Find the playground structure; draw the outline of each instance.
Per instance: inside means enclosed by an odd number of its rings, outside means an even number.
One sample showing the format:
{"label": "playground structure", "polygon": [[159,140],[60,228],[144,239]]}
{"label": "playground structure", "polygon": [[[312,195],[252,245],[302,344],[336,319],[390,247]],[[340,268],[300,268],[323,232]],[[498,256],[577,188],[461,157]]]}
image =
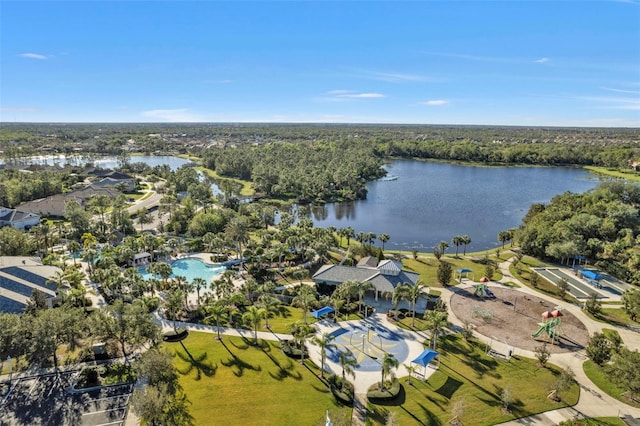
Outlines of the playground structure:
{"label": "playground structure", "polygon": [[561,325],[561,318],[563,314],[557,306],[552,312],[546,311],[542,313],[542,322],[538,323],[539,329],[534,333],[532,335],[533,338],[537,338],[545,332],[551,340],[551,344],[555,343],[556,339],[558,339],[562,336],[563,332]]}
{"label": "playground structure", "polygon": [[477,305],[475,305],[473,309],[472,316],[473,319],[477,316],[481,317],[487,322],[491,322],[493,318],[493,310],[491,309],[484,311]]}
{"label": "playground structure", "polygon": [[481,283],[481,284],[474,285],[474,295],[482,299],[487,298],[491,298],[491,299],[495,298],[495,296],[489,289],[485,283]]}

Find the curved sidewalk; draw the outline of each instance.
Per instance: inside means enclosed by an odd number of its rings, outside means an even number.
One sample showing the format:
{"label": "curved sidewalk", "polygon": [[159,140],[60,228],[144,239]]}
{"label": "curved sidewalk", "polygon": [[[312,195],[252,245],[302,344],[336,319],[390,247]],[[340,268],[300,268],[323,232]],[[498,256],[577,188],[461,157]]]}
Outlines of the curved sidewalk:
{"label": "curved sidewalk", "polygon": [[[509,425],[546,426],[556,424],[562,421],[576,418],[609,416],[616,417],[628,415],[640,420],[640,408],[636,408],[623,403],[601,391],[585,374],[582,367],[583,362],[587,359],[585,350],[575,352],[551,355],[548,361],[562,368],[571,368],[575,375],[575,379],[581,390],[578,403],[574,406],[550,411],[506,422],[500,425]],[[601,331],[603,327],[616,329],[620,334],[625,345],[632,350],[640,348],[640,334],[625,328],[598,322],[589,318],[583,313],[581,308],[571,303],[559,300],[532,289],[525,285],[510,273],[509,268],[510,263],[508,260],[499,264],[500,270],[503,275],[503,281],[513,282],[521,286],[517,290],[546,300],[562,307],[576,316],[586,327],[590,335]],[[463,326],[462,322],[457,318],[451,309],[450,300],[457,288],[463,288],[473,284],[463,282],[462,287],[458,286],[444,289],[442,296],[449,306],[449,321],[456,326]],[[507,353],[510,348],[502,342],[492,341],[492,345],[501,353]],[[514,353],[535,359],[535,352],[516,348]],[[488,344],[492,339],[476,332],[474,336],[483,342]],[[492,286],[502,286],[497,283],[488,283]]]}

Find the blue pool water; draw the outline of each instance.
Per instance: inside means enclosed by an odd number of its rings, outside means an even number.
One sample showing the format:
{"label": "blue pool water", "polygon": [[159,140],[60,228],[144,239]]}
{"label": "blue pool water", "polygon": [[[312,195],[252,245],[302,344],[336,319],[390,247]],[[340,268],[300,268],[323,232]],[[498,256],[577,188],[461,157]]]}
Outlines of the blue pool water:
{"label": "blue pool water", "polygon": [[[222,266],[209,266],[201,260],[197,258],[185,258],[174,261],[171,265],[173,270],[172,277],[179,276],[183,276],[190,282],[192,282],[194,278],[202,278],[208,282],[210,282],[213,277],[223,272],[227,269]],[[140,269],[140,272],[145,280],[152,278],[152,274],[148,273],[145,269]]]}

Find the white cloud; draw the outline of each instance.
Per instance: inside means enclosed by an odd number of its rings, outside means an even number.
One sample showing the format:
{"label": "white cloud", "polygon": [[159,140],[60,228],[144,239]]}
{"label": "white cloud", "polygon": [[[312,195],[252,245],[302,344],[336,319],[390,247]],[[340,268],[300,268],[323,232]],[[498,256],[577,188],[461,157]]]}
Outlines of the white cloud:
{"label": "white cloud", "polygon": [[387,97],[383,94],[374,92],[358,92],[350,90],[332,90],[326,93],[337,100],[356,99],[372,99],[383,98]]}
{"label": "white cloud", "polygon": [[601,89],[605,90],[619,93],[634,94],[640,94],[640,90],[626,90],[613,88],[605,87],[601,87]]}
{"label": "white cloud", "polygon": [[425,76],[413,74],[392,72],[384,72],[364,70],[355,70],[358,77],[362,77],[368,79],[395,83],[410,82],[435,81],[434,80]]}
{"label": "white cloud", "polygon": [[430,100],[423,102],[419,103],[422,105],[431,106],[441,106],[449,104],[449,101],[447,100],[437,99],[439,100]]}
{"label": "white cloud", "polygon": [[144,117],[155,119],[162,121],[173,122],[200,122],[205,121],[200,117],[194,114],[190,113],[188,109],[184,108],[178,109],[160,109],[144,111],[140,114]]}
{"label": "white cloud", "polygon": [[359,99],[367,99],[380,98],[384,98],[385,96],[384,94],[378,93],[353,93],[355,94],[350,94],[340,95],[348,98]]}
{"label": "white cloud", "polygon": [[540,63],[546,63],[550,61],[550,58],[546,57],[542,57],[542,58],[537,59],[533,62]]}
{"label": "white cloud", "polygon": [[40,54],[32,53],[23,53],[19,55],[21,57],[33,59],[44,60],[48,59],[48,56]]}

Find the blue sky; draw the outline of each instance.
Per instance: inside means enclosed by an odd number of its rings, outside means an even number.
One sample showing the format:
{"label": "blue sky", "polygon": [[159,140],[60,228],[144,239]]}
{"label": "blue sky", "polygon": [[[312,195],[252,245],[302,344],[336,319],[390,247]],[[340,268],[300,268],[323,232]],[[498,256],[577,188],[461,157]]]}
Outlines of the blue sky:
{"label": "blue sky", "polygon": [[0,121],[75,122],[332,122],[640,127],[640,4],[636,1],[541,1],[317,2],[109,1],[41,2],[0,0]]}

